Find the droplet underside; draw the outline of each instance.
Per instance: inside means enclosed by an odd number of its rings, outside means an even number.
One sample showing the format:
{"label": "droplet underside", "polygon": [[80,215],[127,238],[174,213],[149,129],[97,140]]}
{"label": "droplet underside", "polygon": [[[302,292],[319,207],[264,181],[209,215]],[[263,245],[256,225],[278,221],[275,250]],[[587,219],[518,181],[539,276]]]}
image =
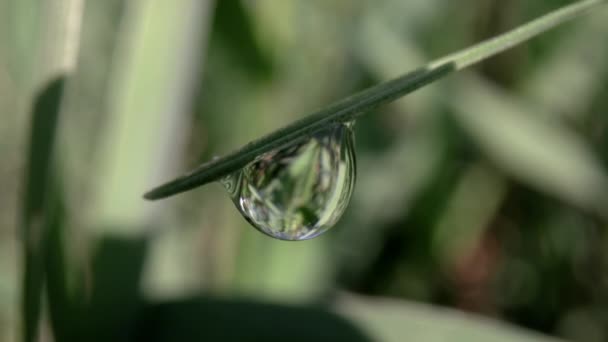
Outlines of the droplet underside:
{"label": "droplet underside", "polygon": [[239,171],[223,179],[222,183],[226,188],[237,208],[242,214],[255,228],[272,237],[284,240],[306,240],[322,234],[334,225],[345,211],[353,191],[356,175],[352,124],[337,123],[301,142],[277,149],[262,155]]}

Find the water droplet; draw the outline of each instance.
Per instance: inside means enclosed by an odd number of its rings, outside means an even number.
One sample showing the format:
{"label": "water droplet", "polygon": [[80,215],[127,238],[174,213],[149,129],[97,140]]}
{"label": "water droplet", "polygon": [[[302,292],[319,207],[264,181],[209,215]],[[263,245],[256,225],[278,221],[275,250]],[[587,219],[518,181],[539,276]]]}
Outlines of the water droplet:
{"label": "water droplet", "polygon": [[352,124],[335,124],[303,141],[267,153],[259,157],[241,170],[221,180],[239,211],[255,228],[272,237],[284,240],[303,240],[315,237],[326,231],[336,223],[347,207],[354,187],[356,172]]}

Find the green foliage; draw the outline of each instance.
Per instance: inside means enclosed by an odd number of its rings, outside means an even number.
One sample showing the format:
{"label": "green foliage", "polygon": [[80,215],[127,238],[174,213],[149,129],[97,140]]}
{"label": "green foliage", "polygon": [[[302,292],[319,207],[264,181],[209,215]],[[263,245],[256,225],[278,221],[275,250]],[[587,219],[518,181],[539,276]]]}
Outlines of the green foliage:
{"label": "green foliage", "polygon": [[[607,33],[604,1],[553,2],[530,3],[472,0],[454,5],[437,0],[331,1],[215,1],[136,2],[94,1],[55,0],[48,2],[0,0],[0,87],[3,124],[0,128],[0,150],[6,158],[0,169],[0,340],[109,341],[221,340],[474,341],[543,341],[563,338],[589,342],[606,340],[606,235],[606,130]],[[153,204],[140,199],[140,192],[184,168],[251,140],[243,149],[211,162],[154,195],[166,196],[212,181],[240,167],[263,152],[310,134],[330,122],[355,119],[359,170],[355,195],[345,215],[333,232],[312,241],[294,244],[271,240],[247,226],[218,185]],[[486,58],[591,9],[595,12],[495,59]],[[405,94],[483,59],[483,64],[396,102]],[[518,29],[446,58],[430,58],[514,28]],[[10,227],[18,191],[13,183],[22,183],[18,236]],[[385,81],[431,59],[429,66],[392,81]],[[370,89],[326,107],[326,102],[364,88]],[[17,295],[22,301],[20,319],[12,318]],[[517,24],[553,10],[551,14],[521,27]],[[296,115],[316,107],[323,108],[307,118]],[[20,131],[29,131],[29,141],[19,138]],[[21,272],[23,282],[12,281]]]}
{"label": "green foliage", "polygon": [[320,308],[308,307],[293,307],[239,300],[223,300],[199,298],[195,298],[174,302],[157,304],[148,308],[144,317],[141,341],[206,340],[271,341],[283,341],[287,338],[292,341],[358,341],[362,342],[371,340],[358,328],[343,318]]}
{"label": "green foliage", "polygon": [[36,341],[41,307],[41,296],[45,272],[45,255],[49,249],[48,238],[50,226],[53,222],[53,210],[55,206],[49,195],[52,193],[52,174],[55,138],[65,80],[61,78],[50,82],[39,94],[32,110],[32,123],[30,141],[29,162],[25,179],[25,192],[20,233],[24,242],[24,269],[22,310],[23,314],[23,337],[25,341]]}

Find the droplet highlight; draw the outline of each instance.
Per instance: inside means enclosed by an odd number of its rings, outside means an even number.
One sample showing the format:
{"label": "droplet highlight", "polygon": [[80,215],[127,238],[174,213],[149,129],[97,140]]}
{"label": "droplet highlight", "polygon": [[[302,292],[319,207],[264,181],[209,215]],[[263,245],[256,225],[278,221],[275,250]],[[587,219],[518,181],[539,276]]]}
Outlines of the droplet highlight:
{"label": "droplet highlight", "polygon": [[351,198],[356,176],[356,164],[354,152],[354,136],[351,123],[337,123],[301,142],[289,145],[262,155],[239,171],[221,180],[240,213],[258,230],[272,237],[283,240],[304,240],[313,238],[325,232],[337,222],[344,212]]}

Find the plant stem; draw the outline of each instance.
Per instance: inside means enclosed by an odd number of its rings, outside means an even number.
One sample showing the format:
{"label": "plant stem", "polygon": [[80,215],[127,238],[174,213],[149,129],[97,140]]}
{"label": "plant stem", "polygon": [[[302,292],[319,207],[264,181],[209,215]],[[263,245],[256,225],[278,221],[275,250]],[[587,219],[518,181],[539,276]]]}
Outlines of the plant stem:
{"label": "plant stem", "polygon": [[242,168],[259,156],[280,147],[303,140],[331,124],[352,121],[369,110],[397,99],[449,74],[475,64],[515,46],[565,22],[578,17],[595,6],[605,3],[608,0],[583,0],[556,10],[508,32],[458,52],[446,56],[430,63],[426,66],[387,82],[372,87],[337,102],[257,140],[251,142],[239,149],[223,157],[215,159],[203,164],[189,173],[145,193],[144,198],[152,200],[171,196],[217,180]]}

